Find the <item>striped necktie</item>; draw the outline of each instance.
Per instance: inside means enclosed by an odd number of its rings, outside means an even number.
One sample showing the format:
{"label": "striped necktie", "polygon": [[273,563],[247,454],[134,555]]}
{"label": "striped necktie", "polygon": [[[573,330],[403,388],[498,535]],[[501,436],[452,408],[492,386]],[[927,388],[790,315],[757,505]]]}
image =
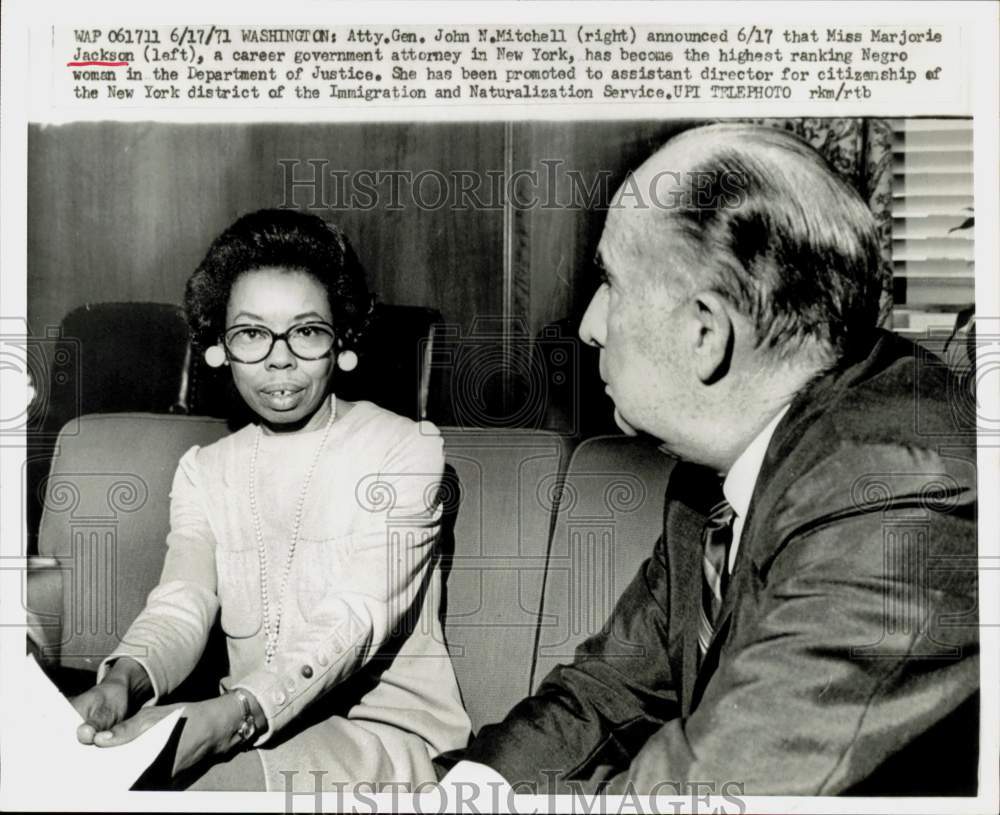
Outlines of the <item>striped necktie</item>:
{"label": "striped necktie", "polygon": [[703,551],[702,566],[702,602],[700,607],[698,636],[699,646],[699,664],[706,654],[714,632],[713,628],[721,608],[728,575],[728,555],[733,536],[733,524],[735,512],[728,502],[723,499],[711,509],[702,532]]}

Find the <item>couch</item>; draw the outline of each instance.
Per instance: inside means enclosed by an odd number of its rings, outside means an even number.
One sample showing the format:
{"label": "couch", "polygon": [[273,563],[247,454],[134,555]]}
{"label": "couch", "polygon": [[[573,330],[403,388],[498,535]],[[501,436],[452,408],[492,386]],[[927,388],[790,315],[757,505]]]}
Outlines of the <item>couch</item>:
{"label": "couch", "polygon": [[[552,666],[571,660],[576,644],[603,625],[617,597],[652,548],[661,526],[662,498],[672,461],[649,444],[621,436],[594,437],[573,448],[568,436],[541,430],[485,430],[442,428],[447,463],[441,491],[445,512],[440,548],[444,581],[442,609],[444,630],[464,700],[476,729],[499,718],[537,685]],[[32,642],[56,677],[62,675],[67,692],[87,686],[100,660],[116,645],[157,581],[165,550],[170,486],[178,458],[193,444],[208,444],[229,431],[223,419],[167,414],[115,413],[86,415],[62,431],[45,489],[45,503],[39,534],[39,555],[29,568],[27,604]]]}

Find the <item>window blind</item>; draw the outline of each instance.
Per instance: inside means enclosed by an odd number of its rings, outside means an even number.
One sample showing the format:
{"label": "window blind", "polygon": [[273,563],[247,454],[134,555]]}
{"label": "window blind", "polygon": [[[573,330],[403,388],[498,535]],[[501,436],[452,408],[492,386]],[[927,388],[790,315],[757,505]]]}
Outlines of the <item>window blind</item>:
{"label": "window blind", "polygon": [[892,250],[894,289],[893,327],[901,332],[926,335],[930,331],[949,329],[954,325],[957,312],[974,304],[974,230],[970,225],[973,214],[973,144],[972,121],[967,119],[899,119],[890,121],[893,134],[892,157]]}

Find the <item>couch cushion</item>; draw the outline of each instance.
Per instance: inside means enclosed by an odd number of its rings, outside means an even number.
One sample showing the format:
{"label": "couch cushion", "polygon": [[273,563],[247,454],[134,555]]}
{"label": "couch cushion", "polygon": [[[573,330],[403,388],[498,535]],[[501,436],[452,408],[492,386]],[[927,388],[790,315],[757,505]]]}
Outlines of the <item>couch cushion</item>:
{"label": "couch cushion", "polygon": [[598,632],[609,618],[616,600],[648,556],[662,530],[663,499],[673,460],[646,441],[618,435],[594,437],[583,442],[573,453],[559,502],[549,557],[532,683],[534,689],[556,665],[572,662],[575,648],[587,637]]}
{"label": "couch cushion", "polygon": [[[456,673],[475,728],[497,720],[530,691],[532,661],[554,503],[569,456],[567,439],[545,431],[444,429],[447,470],[444,486],[446,520],[441,546],[445,582],[442,617]],[[63,575],[62,619],[59,660],[66,667],[93,669],[117,645],[160,577],[169,526],[169,491],[178,460],[193,444],[208,445],[228,432],[223,420],[199,417],[144,414],[103,414],[83,416],[71,432],[62,433],[47,485],[39,543],[41,555],[56,558]]]}
{"label": "couch cushion", "polygon": [[465,704],[475,729],[498,720],[530,690],[531,663],[554,503],[570,449],[566,439],[548,431],[443,429],[447,467],[445,482],[446,510],[442,548],[445,577],[443,620],[449,648]]}
{"label": "couch cushion", "polygon": [[112,650],[144,605],[148,594],[158,581],[166,549],[165,541],[169,527],[169,493],[178,460],[191,445],[207,445],[229,432],[224,421],[197,417],[132,413],[86,415],[67,426],[60,435],[45,489],[45,502],[39,536],[39,554],[58,559],[63,585],[59,660],[66,667],[93,669]]}
{"label": "couch cushion", "polygon": [[[531,666],[554,501],[569,454],[567,439],[546,431],[444,429],[447,470],[444,486],[446,518],[441,547],[445,581],[442,617],[460,686],[475,727],[498,719],[530,690]],[[40,553],[57,559],[63,575],[62,620],[59,660],[66,667],[93,669],[116,646],[160,577],[169,523],[169,492],[177,461],[192,444],[207,445],[229,432],[223,420],[199,417],[144,414],[86,415],[62,436],[47,484],[46,505],[41,527]]]}

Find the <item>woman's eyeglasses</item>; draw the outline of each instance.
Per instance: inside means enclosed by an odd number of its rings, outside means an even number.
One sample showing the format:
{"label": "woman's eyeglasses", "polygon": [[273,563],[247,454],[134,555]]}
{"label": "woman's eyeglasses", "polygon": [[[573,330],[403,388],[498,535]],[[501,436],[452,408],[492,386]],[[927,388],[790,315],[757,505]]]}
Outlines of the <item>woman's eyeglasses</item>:
{"label": "woman's eyeglasses", "polygon": [[224,343],[230,359],[243,363],[250,364],[262,361],[267,358],[278,340],[284,340],[293,355],[302,360],[315,360],[327,356],[334,346],[335,338],[333,327],[324,322],[311,322],[293,326],[283,333],[276,333],[264,326],[251,324],[241,324],[230,327],[224,334]]}

